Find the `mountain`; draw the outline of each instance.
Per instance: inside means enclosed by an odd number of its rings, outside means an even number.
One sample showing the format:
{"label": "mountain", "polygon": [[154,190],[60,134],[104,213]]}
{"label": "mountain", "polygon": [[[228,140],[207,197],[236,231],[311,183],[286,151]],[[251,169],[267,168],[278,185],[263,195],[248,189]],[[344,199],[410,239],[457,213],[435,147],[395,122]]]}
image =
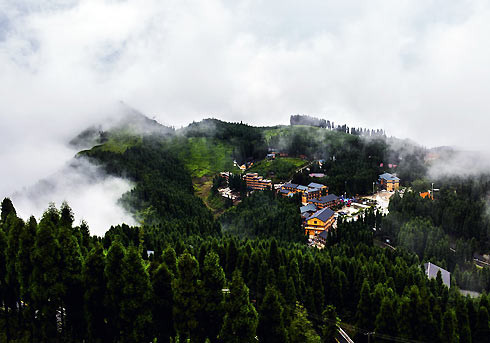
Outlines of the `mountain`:
{"label": "mountain", "polygon": [[[2,201],[0,221],[0,302],[4,310],[0,317],[1,341],[138,341],[245,342],[309,342],[334,341],[340,327],[358,342],[367,341],[366,332],[378,340],[441,342],[486,342],[489,325],[490,270],[484,257],[489,250],[489,225],[486,202],[490,184],[488,172],[472,176],[430,177],[431,162],[425,159],[428,150],[409,142],[377,135],[363,136],[333,129],[304,125],[264,127],[206,119],[179,130],[165,127],[129,109],[127,115],[111,124],[100,124],[81,133],[73,142],[83,147],[75,159],[89,163],[109,176],[130,180],[131,189],[122,195],[121,203],[135,217],[137,225],[114,225],[101,237],[90,235],[86,222],[75,225],[70,205],[50,206],[38,221],[33,217],[24,223],[9,198]],[[248,190],[238,164],[278,183],[289,181],[306,186],[312,182],[326,184],[330,193],[345,194],[346,203],[320,213],[335,213],[335,224],[320,237],[305,237],[300,209],[302,194],[284,197],[272,190]],[[401,191],[372,194],[379,175],[386,172],[401,177]],[[440,276],[427,277],[422,266],[428,262],[451,273],[450,289]],[[241,199],[229,202],[217,192],[225,183],[220,171],[231,171],[228,184]],[[373,202],[389,197],[389,206],[381,211]],[[434,182],[439,191],[428,198],[418,194],[432,188]],[[343,217],[343,210],[353,215]],[[465,296],[471,291],[475,298]]]}

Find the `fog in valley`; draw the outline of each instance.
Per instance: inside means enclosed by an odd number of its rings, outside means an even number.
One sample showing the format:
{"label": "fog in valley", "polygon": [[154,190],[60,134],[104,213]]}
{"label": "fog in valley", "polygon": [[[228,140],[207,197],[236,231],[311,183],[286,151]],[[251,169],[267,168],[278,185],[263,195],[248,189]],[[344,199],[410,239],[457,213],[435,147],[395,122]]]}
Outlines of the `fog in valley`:
{"label": "fog in valley", "polygon": [[258,125],[288,124],[290,114],[307,114],[356,127],[383,128],[389,136],[410,139],[426,147],[453,146],[464,152],[435,163],[429,174],[433,176],[441,172],[460,174],[489,170],[489,139],[484,130],[490,125],[488,91],[490,84],[490,45],[486,43],[490,34],[490,4],[485,1],[460,2],[430,1],[303,1],[146,1],[143,7],[139,1],[51,0],[41,1],[22,0],[0,2],[0,197],[11,196],[18,211],[25,218],[32,213],[38,217],[52,200],[58,205],[65,199],[78,215],[87,220],[93,233],[101,234],[113,224],[132,221],[116,200],[132,186],[127,181],[104,175],[94,166],[73,158],[79,150],[68,143],[84,129],[124,116],[121,101],[165,125],[178,127],[209,117]]}

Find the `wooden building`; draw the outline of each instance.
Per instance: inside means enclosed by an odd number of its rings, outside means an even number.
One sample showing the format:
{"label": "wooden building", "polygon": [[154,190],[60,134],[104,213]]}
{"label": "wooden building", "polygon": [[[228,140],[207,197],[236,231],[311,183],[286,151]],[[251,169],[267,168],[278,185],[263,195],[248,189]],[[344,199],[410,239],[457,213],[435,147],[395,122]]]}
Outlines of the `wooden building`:
{"label": "wooden building", "polygon": [[313,214],[306,219],[304,226],[305,230],[305,234],[311,237],[315,236],[324,231],[329,230],[332,226],[335,220],[334,212],[329,208],[325,208],[318,211]]}

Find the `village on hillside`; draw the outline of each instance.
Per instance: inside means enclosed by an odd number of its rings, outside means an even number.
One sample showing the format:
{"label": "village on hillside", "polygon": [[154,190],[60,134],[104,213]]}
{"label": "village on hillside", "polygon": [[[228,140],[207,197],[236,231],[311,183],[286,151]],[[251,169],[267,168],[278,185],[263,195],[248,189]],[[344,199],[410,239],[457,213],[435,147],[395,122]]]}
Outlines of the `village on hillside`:
{"label": "village on hillside", "polygon": [[[230,179],[238,175],[246,184],[247,194],[256,191],[274,191],[278,196],[287,197],[300,197],[301,205],[298,210],[302,218],[302,228],[311,245],[323,248],[329,233],[337,228],[337,220],[340,216],[346,221],[356,220],[366,209],[375,208],[382,213],[388,213],[389,198],[400,188],[400,179],[394,174],[386,173],[380,174],[378,180],[373,181],[373,193],[366,195],[358,195],[348,198],[346,193],[339,195],[329,193],[329,186],[320,183],[312,182],[306,185],[292,183],[291,181],[283,183],[275,183],[256,172],[246,172],[254,163],[250,163],[247,165],[236,165],[240,170],[236,175],[231,172],[222,172],[218,175],[226,182],[218,190],[221,196],[235,203],[240,202],[240,193],[232,191],[229,185]],[[310,178],[324,177],[325,173],[309,173]],[[279,153],[267,154],[267,159],[281,158]],[[324,162],[322,160],[309,162],[305,167],[299,168],[309,170],[309,165]]]}

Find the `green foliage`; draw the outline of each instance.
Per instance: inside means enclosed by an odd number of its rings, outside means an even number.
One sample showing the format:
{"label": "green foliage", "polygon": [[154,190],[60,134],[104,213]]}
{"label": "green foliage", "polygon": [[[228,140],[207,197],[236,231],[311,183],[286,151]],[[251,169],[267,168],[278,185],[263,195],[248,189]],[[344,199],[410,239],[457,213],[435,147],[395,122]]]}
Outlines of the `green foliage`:
{"label": "green foliage", "polygon": [[322,337],[322,343],[334,343],[337,341],[336,339],[340,326],[340,320],[337,315],[336,308],[332,305],[328,305],[325,309],[322,314],[322,323],[321,327]]}
{"label": "green foliage", "polygon": [[304,160],[299,158],[285,157],[279,157],[273,160],[263,160],[256,163],[246,172],[256,172],[260,175],[267,178],[272,178],[272,182],[277,182],[286,181],[290,179],[297,170],[308,163]]}
{"label": "green foliage", "polygon": [[220,338],[223,342],[234,343],[246,343],[253,342],[256,337],[256,331],[258,323],[258,315],[254,307],[250,302],[249,295],[249,289],[245,284],[239,272],[238,271],[233,274],[232,281],[230,287],[230,293],[226,302],[226,312],[223,325],[220,334]]}
{"label": "green foliage", "polygon": [[173,313],[175,326],[181,338],[189,338],[192,340],[200,336],[199,327],[199,315],[202,307],[201,298],[201,290],[199,276],[199,263],[190,253],[186,252],[178,258],[177,267],[177,274],[172,286],[174,293],[174,304]]}
{"label": "green foliage", "polygon": [[305,242],[305,237],[304,232],[301,227],[301,219],[297,203],[293,200],[285,198],[276,198],[272,192],[255,192],[250,196],[246,198],[238,205],[228,210],[219,218],[224,232],[231,233],[239,237],[274,237],[289,241]]}
{"label": "green foliage", "polygon": [[297,302],[296,307],[294,311],[293,319],[289,327],[289,342],[308,343],[320,343],[320,337],[315,331],[311,322],[308,318],[308,313],[302,305]]}
{"label": "green foliage", "polygon": [[279,295],[276,289],[272,286],[268,286],[259,312],[259,320],[257,330],[259,341],[275,343],[273,342],[282,343],[287,342],[287,331],[284,326],[283,309],[279,299]]}

